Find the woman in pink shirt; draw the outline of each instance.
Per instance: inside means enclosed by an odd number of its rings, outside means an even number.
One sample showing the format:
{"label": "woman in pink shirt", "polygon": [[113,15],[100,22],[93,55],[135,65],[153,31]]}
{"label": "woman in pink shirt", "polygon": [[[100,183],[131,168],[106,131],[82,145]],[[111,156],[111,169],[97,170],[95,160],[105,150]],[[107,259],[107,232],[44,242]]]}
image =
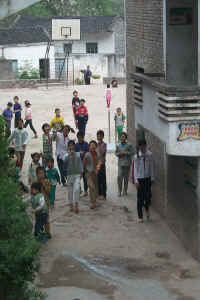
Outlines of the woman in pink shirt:
{"label": "woman in pink shirt", "polygon": [[25,102],[25,121],[24,128],[25,128],[29,125],[31,130],[32,130],[35,136],[33,137],[37,138],[38,136],[36,131],[34,127],[33,128],[32,119],[32,113],[31,104],[27,99]]}

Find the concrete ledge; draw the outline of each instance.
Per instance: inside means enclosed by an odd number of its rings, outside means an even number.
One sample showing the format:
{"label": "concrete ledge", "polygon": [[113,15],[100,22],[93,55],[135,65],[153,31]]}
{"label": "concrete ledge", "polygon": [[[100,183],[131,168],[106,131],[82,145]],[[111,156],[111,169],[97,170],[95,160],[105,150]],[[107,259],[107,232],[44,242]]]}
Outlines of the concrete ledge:
{"label": "concrete ledge", "polygon": [[185,95],[189,94],[191,97],[191,92],[193,96],[194,95],[200,95],[200,86],[195,85],[193,86],[174,85],[168,84],[168,82],[164,79],[158,76],[159,77],[151,76],[146,74],[136,73],[132,73],[128,75],[131,77],[129,78],[133,80],[133,85],[135,79],[141,81],[141,82],[145,82],[149,84],[156,89],[163,92],[164,93],[172,94],[176,94],[178,96]]}
{"label": "concrete ledge", "polygon": [[103,84],[111,84],[111,82],[114,78],[115,79],[118,81],[118,84],[125,84],[126,82],[126,78],[120,77],[103,77]]}
{"label": "concrete ledge", "polygon": [[0,89],[17,88],[37,88],[38,84],[38,80],[0,80]]}

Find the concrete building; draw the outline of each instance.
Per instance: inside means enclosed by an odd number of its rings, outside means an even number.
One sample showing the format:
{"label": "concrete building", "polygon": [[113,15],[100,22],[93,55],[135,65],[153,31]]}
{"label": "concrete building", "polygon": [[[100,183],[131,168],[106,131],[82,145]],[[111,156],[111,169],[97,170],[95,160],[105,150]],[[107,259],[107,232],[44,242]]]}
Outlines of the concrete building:
{"label": "concrete building", "polygon": [[200,259],[200,154],[200,69],[199,65],[200,57],[200,46],[199,42],[200,32],[200,1],[192,0],[126,0],[126,14],[127,94],[128,134],[135,146],[139,132],[144,131],[150,149],[154,152],[155,176],[155,184],[153,188],[153,204],[193,256]]}
{"label": "concrete building", "polygon": [[[28,64],[41,71],[42,77],[46,77],[44,60],[48,42],[51,42],[50,52],[48,56],[49,76],[52,79],[57,79],[61,76],[66,77],[67,68],[66,63],[68,59],[68,75],[75,78],[81,78],[81,70],[85,69],[89,64],[93,73],[101,76],[101,78],[106,77],[125,77],[125,48],[124,19],[117,17],[83,17],[49,18],[38,18],[27,16],[19,16],[14,23],[9,29],[0,29],[0,47],[5,58],[12,61],[13,65],[13,71],[16,72]],[[76,19],[80,19],[80,25],[81,35],[80,40],[52,40],[52,19],[72,20]]]}

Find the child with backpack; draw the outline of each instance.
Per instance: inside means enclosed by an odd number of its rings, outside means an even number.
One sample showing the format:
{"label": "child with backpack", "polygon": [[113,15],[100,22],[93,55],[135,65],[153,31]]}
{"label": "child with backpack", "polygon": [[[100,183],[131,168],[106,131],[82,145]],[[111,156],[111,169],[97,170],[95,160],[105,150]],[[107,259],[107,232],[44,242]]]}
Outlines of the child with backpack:
{"label": "child with backpack", "polygon": [[117,133],[118,137],[118,141],[120,141],[121,134],[123,131],[126,118],[120,107],[119,106],[116,110],[115,117],[114,115],[115,126]]}

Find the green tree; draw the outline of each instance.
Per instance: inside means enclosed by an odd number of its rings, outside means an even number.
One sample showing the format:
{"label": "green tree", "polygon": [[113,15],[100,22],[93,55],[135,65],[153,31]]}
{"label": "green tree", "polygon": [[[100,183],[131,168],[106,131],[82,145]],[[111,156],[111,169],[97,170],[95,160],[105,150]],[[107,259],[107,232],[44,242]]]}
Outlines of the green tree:
{"label": "green tree", "polygon": [[89,16],[112,15],[123,15],[123,0],[61,0],[41,0],[43,1],[28,8],[21,12],[25,14],[43,17],[50,16]]}
{"label": "green tree", "polygon": [[25,207],[19,192],[19,185],[10,179],[8,171],[9,170],[8,145],[5,122],[1,116],[0,118],[0,165],[1,163],[0,173],[0,250],[0,300],[32,300],[41,299],[42,295],[34,288],[33,284],[38,266],[39,259],[38,254],[39,249],[38,244],[33,237],[30,229],[31,223],[29,218],[26,213]]}

